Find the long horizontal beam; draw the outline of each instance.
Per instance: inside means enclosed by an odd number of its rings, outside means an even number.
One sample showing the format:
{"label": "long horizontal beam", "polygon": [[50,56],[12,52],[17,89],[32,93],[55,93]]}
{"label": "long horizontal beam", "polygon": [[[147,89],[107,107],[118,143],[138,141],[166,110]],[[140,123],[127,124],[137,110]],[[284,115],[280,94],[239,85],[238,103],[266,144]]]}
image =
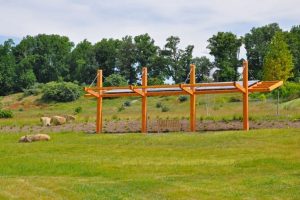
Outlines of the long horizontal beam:
{"label": "long horizontal beam", "polygon": [[[206,83],[188,84],[184,84],[166,85],[161,85],[143,86],[135,86],[131,85],[127,86],[123,86],[117,87],[119,86],[109,87],[88,87],[88,89],[97,91],[98,90],[103,90],[126,89],[139,89],[158,88],[170,88],[193,87],[209,87],[228,86],[235,86],[235,82],[220,82],[216,83]],[[87,89],[86,87],[85,90]]]}
{"label": "long horizontal beam", "polygon": [[[139,86],[117,87],[106,87],[96,88],[98,87],[90,88],[85,88],[85,90],[88,94],[84,96],[91,97],[111,97],[134,96],[158,96],[179,95],[185,95],[190,94],[191,90],[190,88],[195,87],[199,87],[199,85],[204,87],[225,86],[234,86],[234,88],[226,89],[205,89],[192,92],[197,95],[204,94],[210,94],[233,93],[244,93],[246,88],[237,83],[233,82],[231,83],[221,83],[213,84],[215,83],[197,84],[190,84],[168,85],[146,86]],[[281,81],[269,81],[265,82],[260,82],[248,88],[249,92],[253,93],[254,92],[269,92],[275,89],[284,83]],[[181,91],[157,91],[144,93],[140,90],[149,88],[167,88],[165,89],[172,88],[181,89]],[[96,91],[109,91],[114,89],[129,89],[132,91],[130,92],[102,93],[101,95]]]}

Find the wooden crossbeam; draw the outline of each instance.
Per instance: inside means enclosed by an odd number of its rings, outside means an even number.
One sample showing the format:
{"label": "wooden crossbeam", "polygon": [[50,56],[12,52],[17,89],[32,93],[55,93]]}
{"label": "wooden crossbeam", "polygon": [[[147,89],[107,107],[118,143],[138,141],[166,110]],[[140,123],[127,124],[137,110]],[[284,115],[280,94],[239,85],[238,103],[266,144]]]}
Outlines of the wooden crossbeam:
{"label": "wooden crossbeam", "polygon": [[238,83],[237,84],[235,81],[234,86],[243,93],[247,92],[246,91],[246,89]]}
{"label": "wooden crossbeam", "polygon": [[193,95],[194,91],[186,87],[183,87],[180,83],[179,87],[188,94]]}

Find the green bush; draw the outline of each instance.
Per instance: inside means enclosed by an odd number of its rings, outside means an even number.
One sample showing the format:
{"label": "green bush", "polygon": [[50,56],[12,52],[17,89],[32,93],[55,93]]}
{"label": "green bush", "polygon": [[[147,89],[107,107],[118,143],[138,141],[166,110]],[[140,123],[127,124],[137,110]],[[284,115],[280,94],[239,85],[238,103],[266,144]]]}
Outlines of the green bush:
{"label": "green bush", "polygon": [[285,82],[283,86],[282,86],[276,90],[275,90],[271,93],[273,98],[277,99],[278,91],[279,91],[280,98],[282,98],[287,101],[292,100],[298,98],[300,98],[300,83],[292,82]]}
{"label": "green bush", "polygon": [[34,85],[29,88],[25,89],[23,89],[24,94],[25,98],[27,96],[33,95],[36,96],[42,93],[43,91],[44,84],[42,83],[35,83]]}
{"label": "green bush", "polygon": [[75,111],[76,114],[78,114],[82,112],[82,107],[80,106],[78,107],[76,107],[74,111]]}
{"label": "green bush", "polygon": [[122,104],[126,107],[130,107],[131,106],[131,102],[130,101],[126,101]]}
{"label": "green bush", "polygon": [[161,108],[162,107],[162,103],[161,102],[157,102],[156,104],[156,108]]}
{"label": "green bush", "polygon": [[229,102],[241,102],[241,100],[242,102],[241,97],[235,96],[231,96],[229,100]]}
{"label": "green bush", "polygon": [[0,110],[0,118],[12,118],[13,116],[13,114],[11,110]]}
{"label": "green bush", "polygon": [[188,100],[188,97],[186,96],[179,96],[178,98],[179,102],[184,102]]}
{"label": "green bush", "polygon": [[44,86],[42,99],[48,101],[68,102],[76,100],[81,96],[81,88],[77,85],[73,83],[69,82],[49,82]]}
{"label": "green bush", "polygon": [[108,76],[105,80],[103,84],[105,87],[114,86],[125,86],[127,85],[127,81],[126,81],[125,77],[122,76],[118,74],[112,74]]}
{"label": "green bush", "polygon": [[164,105],[164,107],[163,105],[161,111],[164,112],[168,112],[170,110],[169,107],[168,107]]}

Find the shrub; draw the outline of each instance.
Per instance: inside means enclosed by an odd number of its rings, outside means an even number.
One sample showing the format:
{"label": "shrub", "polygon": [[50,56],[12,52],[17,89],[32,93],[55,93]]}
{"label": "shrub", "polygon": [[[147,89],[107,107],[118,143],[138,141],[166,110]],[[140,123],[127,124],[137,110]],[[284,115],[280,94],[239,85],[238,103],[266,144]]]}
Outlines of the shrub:
{"label": "shrub", "polygon": [[162,103],[161,102],[157,102],[156,104],[156,108],[161,108],[162,107]]}
{"label": "shrub", "polygon": [[126,107],[130,107],[131,106],[131,102],[130,101],[126,101],[122,104]]}
{"label": "shrub", "polygon": [[162,107],[161,111],[164,112],[168,112],[170,110],[169,107],[166,106],[162,106]]}
{"label": "shrub", "polygon": [[188,100],[188,97],[186,96],[179,96],[178,98],[179,102],[184,102]]}
{"label": "shrub", "polygon": [[105,87],[114,86],[125,86],[127,85],[127,81],[126,81],[125,77],[122,76],[118,74],[112,74],[108,76],[105,80],[103,84]]}
{"label": "shrub", "polygon": [[76,107],[74,111],[75,111],[76,114],[78,114],[82,112],[82,107],[80,106],[78,107]]}
{"label": "shrub", "polygon": [[0,118],[12,118],[13,116],[13,114],[11,110],[0,110]]}
{"label": "shrub", "polygon": [[231,96],[229,100],[229,102],[241,102],[241,97],[235,96]]}
{"label": "shrub", "polygon": [[36,83],[30,87],[26,89],[23,89],[24,94],[22,95],[26,96],[24,97],[32,95],[36,96],[42,93],[44,85],[43,83]]}
{"label": "shrub", "polygon": [[277,99],[278,91],[279,89],[280,98],[284,98],[283,99],[288,101],[291,100],[298,98],[300,98],[300,83],[290,82],[285,82],[283,86],[282,86],[278,89],[273,91],[272,94],[273,98]]}
{"label": "shrub", "polygon": [[125,110],[125,109],[124,105],[122,105],[118,108],[118,112],[122,112],[121,111]]}
{"label": "shrub", "polygon": [[61,102],[68,102],[76,100],[81,96],[81,90],[79,86],[73,83],[69,82],[48,82],[44,87],[42,99],[48,101],[52,101],[50,100]]}

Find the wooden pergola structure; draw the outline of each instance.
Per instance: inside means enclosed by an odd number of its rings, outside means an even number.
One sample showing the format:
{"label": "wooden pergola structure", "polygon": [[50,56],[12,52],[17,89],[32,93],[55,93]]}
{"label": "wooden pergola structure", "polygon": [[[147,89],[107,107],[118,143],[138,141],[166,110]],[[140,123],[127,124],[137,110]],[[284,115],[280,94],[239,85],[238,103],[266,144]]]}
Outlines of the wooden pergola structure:
{"label": "wooden pergola structure", "polygon": [[96,133],[102,133],[102,99],[106,97],[142,96],[142,120],[141,133],[147,133],[147,96],[159,96],[182,95],[190,95],[190,132],[196,132],[196,96],[203,94],[237,93],[243,93],[243,129],[248,132],[249,128],[249,102],[248,97],[249,93],[258,92],[270,92],[283,84],[283,81],[248,81],[248,61],[243,61],[243,81],[237,82],[225,82],[203,83],[196,83],[195,71],[195,65],[191,64],[190,67],[190,84],[164,85],[159,85],[147,86],[147,69],[145,66],[142,70],[142,86],[132,86],[132,85],[121,87],[103,87],[102,74],[102,70],[98,70],[97,77],[97,83],[96,87],[85,87],[84,89],[87,94],[84,95],[87,97],[93,97],[97,98]]}

